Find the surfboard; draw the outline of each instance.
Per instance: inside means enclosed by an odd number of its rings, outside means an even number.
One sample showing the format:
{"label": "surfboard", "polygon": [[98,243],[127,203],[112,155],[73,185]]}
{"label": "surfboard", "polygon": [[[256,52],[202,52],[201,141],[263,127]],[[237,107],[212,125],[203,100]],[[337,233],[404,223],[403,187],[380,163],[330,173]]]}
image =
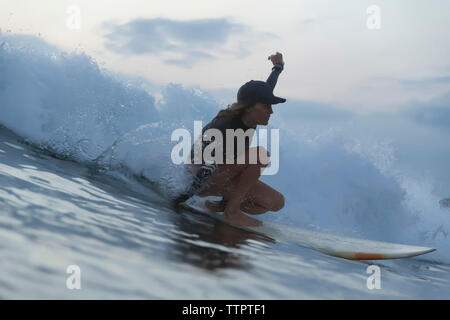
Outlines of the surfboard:
{"label": "surfboard", "polygon": [[333,256],[353,260],[380,260],[406,258],[422,255],[437,250],[429,247],[416,246],[385,242],[345,237],[334,235],[268,222],[263,222],[262,226],[256,227],[247,227],[234,225],[224,219],[220,213],[211,212],[204,205],[204,201],[194,200],[189,199],[188,201],[180,204],[180,207],[190,212],[208,217],[218,222],[227,224],[236,228],[268,237],[276,241],[282,241],[293,242],[303,247],[305,247]]}

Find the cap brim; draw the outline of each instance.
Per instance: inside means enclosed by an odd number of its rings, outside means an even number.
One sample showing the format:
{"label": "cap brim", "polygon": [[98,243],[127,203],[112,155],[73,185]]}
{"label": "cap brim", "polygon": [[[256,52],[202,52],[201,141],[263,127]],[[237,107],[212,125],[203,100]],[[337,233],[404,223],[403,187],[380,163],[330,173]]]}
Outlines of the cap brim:
{"label": "cap brim", "polygon": [[271,102],[271,104],[275,104],[282,103],[286,102],[286,99],[279,97],[274,96]]}

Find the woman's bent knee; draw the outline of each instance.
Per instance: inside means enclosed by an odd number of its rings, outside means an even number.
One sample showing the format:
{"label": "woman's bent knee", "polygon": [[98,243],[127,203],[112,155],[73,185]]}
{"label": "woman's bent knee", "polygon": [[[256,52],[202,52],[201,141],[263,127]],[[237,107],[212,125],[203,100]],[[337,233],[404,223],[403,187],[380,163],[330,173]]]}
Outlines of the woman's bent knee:
{"label": "woman's bent knee", "polygon": [[266,167],[270,161],[270,154],[265,148],[261,146],[256,146],[258,147],[253,147],[248,149],[245,154],[245,164],[250,165],[255,165],[261,167]]}
{"label": "woman's bent knee", "polygon": [[282,194],[278,194],[276,198],[274,200],[272,204],[272,206],[270,210],[275,212],[279,211],[284,207],[285,203],[285,199],[283,195]]}

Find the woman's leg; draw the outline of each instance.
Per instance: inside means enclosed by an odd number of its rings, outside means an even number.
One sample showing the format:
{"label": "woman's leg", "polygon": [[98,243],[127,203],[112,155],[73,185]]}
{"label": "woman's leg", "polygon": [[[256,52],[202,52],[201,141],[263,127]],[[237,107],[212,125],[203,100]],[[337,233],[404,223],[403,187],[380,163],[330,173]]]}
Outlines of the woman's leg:
{"label": "woman's leg", "polygon": [[261,214],[270,211],[276,212],[280,210],[284,207],[284,197],[281,193],[269,186],[263,182],[258,181],[248,192],[244,201],[241,205],[241,210],[247,213],[252,214]]}
{"label": "woman's leg", "polygon": [[[266,211],[271,211],[275,212],[281,210],[284,206],[284,196],[280,193],[266,184],[258,180],[255,185],[250,189],[240,207],[240,210],[246,213],[251,214],[260,214],[268,212]],[[208,201],[204,204],[212,211],[217,212],[223,212],[225,208],[223,201],[214,202],[212,201]],[[227,200],[230,196],[226,194],[223,194],[224,199]]]}
{"label": "woman's leg", "polygon": [[237,182],[229,193],[222,195],[226,198],[229,197],[227,205],[224,212],[224,216],[227,220],[231,222],[239,225],[252,226],[257,226],[262,224],[260,221],[253,219],[242,213],[240,209],[242,204],[246,198],[247,194],[250,190],[257,182],[260,176],[261,172],[261,165],[248,165],[237,178]]}
{"label": "woman's leg", "polygon": [[[267,166],[268,160],[263,163],[259,161],[255,164],[249,164],[249,151],[245,155],[245,164],[221,165],[211,176],[207,186],[199,195],[204,196],[214,195],[215,196],[221,196],[228,201],[224,214],[226,218],[232,222],[244,225],[260,225],[259,221],[251,218],[241,213],[241,209],[246,212],[252,214],[258,214],[266,212],[270,210],[277,211],[283,207],[284,203],[284,197],[277,191],[262,182],[258,181],[264,167]],[[260,147],[252,148],[254,152],[259,152]],[[262,148],[263,153],[268,151]]]}

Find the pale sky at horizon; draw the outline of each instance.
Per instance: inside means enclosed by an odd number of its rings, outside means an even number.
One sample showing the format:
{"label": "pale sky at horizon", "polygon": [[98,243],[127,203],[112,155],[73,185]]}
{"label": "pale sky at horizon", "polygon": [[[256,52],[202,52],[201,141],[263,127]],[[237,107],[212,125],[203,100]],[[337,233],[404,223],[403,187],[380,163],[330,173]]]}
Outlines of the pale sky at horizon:
{"label": "pale sky at horizon", "polygon": [[[158,85],[164,85],[171,82],[208,89],[236,89],[250,79],[265,80],[272,69],[267,56],[278,51],[283,53],[286,64],[274,94],[291,99],[312,100],[355,111],[395,110],[413,100],[427,100],[450,91],[450,1],[408,1],[404,0],[384,1],[351,0],[344,3],[336,1],[224,1],[220,0],[200,1],[105,1],[55,1],[17,1],[0,4],[0,27],[2,31],[18,34],[40,34],[44,40],[68,51],[82,49],[110,70],[134,76],[141,76]],[[369,16],[366,11],[370,5],[377,5],[381,10],[380,30],[368,30],[366,23]],[[72,4],[80,8],[81,28],[72,30],[66,26],[69,15],[66,11]]]}

